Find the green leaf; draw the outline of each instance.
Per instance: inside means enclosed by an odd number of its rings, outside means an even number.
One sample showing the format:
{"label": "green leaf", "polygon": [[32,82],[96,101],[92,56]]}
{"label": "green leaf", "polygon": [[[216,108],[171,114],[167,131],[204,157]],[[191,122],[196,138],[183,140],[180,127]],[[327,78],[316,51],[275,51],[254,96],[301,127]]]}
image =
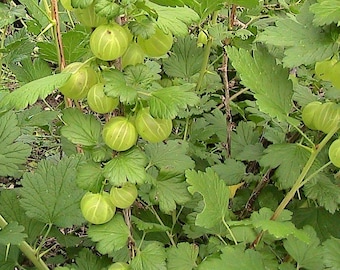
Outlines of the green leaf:
{"label": "green leaf", "polygon": [[35,45],[29,37],[26,27],[24,27],[19,30],[14,32],[14,34],[12,35],[7,36],[6,40],[5,41],[5,55],[2,61],[6,64],[11,64],[22,61],[22,60],[26,58],[31,54],[33,49],[34,49]]}
{"label": "green leaf", "polygon": [[79,109],[73,108],[69,108],[64,110],[63,111],[63,120],[66,124],[61,129],[61,134],[74,144],[80,144],[86,146],[94,146],[98,144],[100,139],[101,125],[99,121],[92,115],[87,114],[83,114]]}
{"label": "green leaf", "polygon": [[336,212],[333,214],[331,214],[323,208],[308,207],[310,208],[299,208],[294,211],[293,219],[292,220],[298,228],[302,228],[306,225],[309,225],[313,227],[317,234],[319,239],[322,241],[324,241],[332,236],[340,239],[340,229],[338,225],[340,222],[340,212]]}
{"label": "green leaf", "polygon": [[236,128],[236,131],[232,132],[231,139],[232,140],[231,145],[231,156],[237,160],[245,160],[249,161],[258,160],[261,158],[264,149],[261,143],[259,143],[260,137],[260,133],[255,129],[256,127],[253,122],[247,122],[241,121]]}
{"label": "green leaf", "polygon": [[120,12],[120,8],[119,5],[109,0],[97,0],[95,4],[95,12],[100,16],[105,17],[109,20],[110,20],[118,16]]}
{"label": "green leaf", "polygon": [[76,263],[78,267],[76,268],[72,268],[69,270],[100,270],[104,269],[108,265],[110,261],[106,258],[103,256],[99,256],[96,254],[85,248],[83,248],[78,254],[76,258]]}
{"label": "green leaf", "polygon": [[339,209],[340,199],[340,187],[332,182],[327,175],[318,173],[318,175],[305,184],[304,189],[304,193],[306,197],[312,200],[317,200],[319,206],[323,206],[326,210],[333,214]]}
{"label": "green leaf", "polygon": [[221,110],[216,109],[214,110],[213,110],[211,114],[204,114],[204,118],[209,124],[206,131],[211,130],[209,131],[213,133],[211,134],[216,134],[218,138],[221,142],[225,142],[225,141],[227,137],[226,126],[226,118],[225,114],[222,113]]}
{"label": "green leaf", "polygon": [[174,119],[177,115],[180,109],[184,109],[188,106],[193,106],[199,104],[199,99],[197,95],[193,92],[191,92],[194,86],[193,84],[186,84],[178,86],[173,86],[165,88],[160,89],[151,93],[150,104],[150,112],[153,116],[157,118]]}
{"label": "green leaf", "polygon": [[18,122],[16,116],[13,112],[10,111],[0,116],[0,176],[13,176],[17,175],[20,168],[20,165],[25,163],[27,158],[31,152],[31,148],[30,146],[20,142],[14,142],[20,135],[20,128],[17,126]]}
{"label": "green leaf", "polygon": [[224,2],[227,2],[223,0],[200,0],[199,11],[202,18],[203,19],[215,11],[216,11],[220,10],[223,6]]}
{"label": "green leaf", "polygon": [[[87,46],[88,46],[89,40],[89,34],[81,29],[77,29],[77,26],[76,28],[66,32],[67,33],[62,33],[62,37],[64,53],[65,57],[66,64],[69,64],[74,62],[81,61],[82,57],[86,55],[87,54],[89,50]],[[55,42],[53,45],[53,52],[48,53],[48,55],[53,55],[56,50],[55,47]],[[58,60],[58,58],[55,59]]]}
{"label": "green leaf", "polygon": [[237,49],[234,47],[228,47],[227,51],[233,65],[239,74],[243,85],[249,88],[253,92],[260,110],[263,112],[268,114],[272,117],[276,117],[281,118],[285,116],[290,112],[292,105],[291,100],[293,93],[293,86],[292,81],[288,80],[289,70],[277,65],[275,58],[266,51],[262,49],[258,49],[254,51],[253,58],[250,53],[243,49]]}
{"label": "green leaf", "polygon": [[26,84],[32,81],[51,75],[51,69],[48,64],[48,63],[43,60],[39,58],[37,58],[32,61],[31,58],[25,58],[20,62],[20,66],[16,64],[10,65],[10,67],[12,71],[15,75],[16,77],[21,83]]}
{"label": "green leaf", "polygon": [[28,218],[28,217],[25,213],[24,209],[20,206],[18,196],[18,188],[13,189],[7,189],[1,191],[0,202],[1,207],[0,214],[4,217],[7,222],[16,222],[25,227],[25,231],[24,231],[27,235],[27,242],[32,243],[36,241],[36,237],[40,235],[45,225],[45,224],[33,219]]}
{"label": "green leaf", "polygon": [[126,152],[120,153],[113,158],[112,160],[105,164],[103,172],[104,176],[108,179],[111,184],[115,186],[120,186],[128,181],[132,183],[136,183],[141,184],[145,182],[146,176],[145,168],[147,161],[146,157],[143,152],[136,148],[134,148]]}
{"label": "green leaf", "polygon": [[5,245],[10,244],[17,245],[24,241],[27,236],[27,234],[23,233],[23,232],[25,228],[17,223],[18,222],[10,222],[2,229],[0,229],[0,245]]}
{"label": "green leaf", "polygon": [[131,219],[138,229],[138,230],[146,232],[146,233],[151,232],[162,232],[171,231],[171,228],[167,226],[154,223],[150,222],[146,222],[140,219],[135,216],[131,216]]}
{"label": "green leaf", "polygon": [[90,191],[94,193],[98,193],[101,189],[103,182],[105,179],[102,173],[102,169],[100,164],[99,163],[91,162],[91,161],[79,165],[78,170],[77,168],[76,182],[77,186],[85,190],[86,190]]}
{"label": "green leaf", "polygon": [[18,110],[23,109],[30,105],[34,104],[39,98],[44,99],[56,89],[60,87],[65,84],[65,83],[69,78],[71,74],[69,73],[61,73],[59,74],[53,75],[42,78],[28,83],[12,92],[4,97],[0,102],[0,107],[8,106],[13,107]]}
{"label": "green leaf", "polygon": [[309,238],[307,234],[303,231],[298,230],[292,222],[286,220],[282,220],[285,216],[281,217],[280,216],[281,220],[271,220],[270,219],[274,212],[266,208],[261,208],[258,213],[254,212],[251,217],[252,223],[255,228],[260,228],[264,231],[266,231],[277,239],[282,239],[286,238],[291,235],[297,237],[298,239],[307,243],[309,242]]}
{"label": "green leaf", "polygon": [[189,151],[189,146],[187,142],[179,140],[170,140],[166,144],[162,143],[158,143],[154,144],[155,143],[145,145],[145,152],[149,159],[149,163],[151,166],[155,166],[160,169],[176,172],[183,173],[187,169],[194,168],[195,164],[193,160],[187,155],[188,149]]}
{"label": "green leaf", "polygon": [[190,270],[194,269],[197,265],[196,264],[196,260],[199,252],[199,248],[198,246],[194,244],[184,243],[180,243],[176,246],[178,247],[174,246],[172,247],[167,250],[167,269],[170,270]]}
{"label": "green leaf", "polygon": [[104,92],[107,96],[112,97],[118,97],[122,103],[131,104],[136,100],[137,96],[137,91],[134,87],[127,86],[123,73],[117,70],[109,70],[111,71],[106,71],[102,72],[102,75],[105,81],[104,90]]}
{"label": "green leaf", "polygon": [[306,1],[302,7],[299,14],[295,17],[280,19],[276,22],[276,26],[270,26],[265,28],[264,32],[259,34],[256,40],[268,44],[285,48],[283,62],[285,66],[290,67],[313,64],[318,61],[321,61],[333,55],[338,49],[338,44],[334,41],[330,32],[318,27],[313,26],[313,22],[314,16],[309,10],[310,1]]}
{"label": "green leaf", "polygon": [[200,71],[203,59],[203,48],[197,47],[197,42],[191,36],[187,36],[184,38],[179,38],[172,48],[172,52],[169,58],[164,59],[163,63],[164,65],[164,70],[168,76],[184,78],[188,79]]}
{"label": "green leaf", "polygon": [[21,253],[18,247],[16,246],[10,246],[10,247],[8,251],[8,246],[0,245],[0,270],[4,270],[15,269],[18,265],[19,256]]}
{"label": "green leaf", "polygon": [[240,183],[246,174],[246,167],[242,162],[234,160],[235,159],[226,159],[223,164],[219,164],[212,166],[212,168],[218,175],[221,179],[223,179],[228,186],[233,185]]}
{"label": "green leaf", "polygon": [[120,214],[116,214],[110,222],[100,225],[91,225],[88,230],[88,236],[93,240],[91,241],[97,242],[96,247],[98,251],[102,254],[108,254],[114,251],[117,251],[127,245],[129,234],[129,229],[125,223],[123,216]]}
{"label": "green leaf", "polygon": [[166,254],[165,249],[160,243],[156,242],[148,244],[144,249],[143,249],[137,253],[137,255],[133,258],[131,262],[131,266],[133,270],[146,270],[144,269],[153,270],[166,270]]}
{"label": "green leaf", "polygon": [[19,201],[29,217],[34,218],[45,223],[51,223],[61,227],[70,227],[74,225],[79,225],[84,221],[79,206],[80,200],[84,193],[84,192],[77,188],[74,179],[79,161],[79,157],[65,157],[56,164],[51,161],[43,160],[39,162],[37,170],[34,172],[25,173],[22,182],[23,187],[20,193],[23,198]]}
{"label": "green leaf", "polygon": [[249,8],[253,8],[259,5],[259,1],[255,0],[231,0],[233,1],[228,1],[231,2],[233,4],[234,4],[244,7]]}
{"label": "green leaf", "polygon": [[205,173],[201,172],[197,172],[193,170],[187,170],[186,175],[187,181],[189,185],[188,189],[191,194],[193,194],[197,192],[201,194],[203,198],[204,206],[202,212],[198,214],[196,220],[195,224],[202,227],[207,228],[212,228],[223,220],[225,220],[229,215],[229,195],[230,197],[229,189],[226,185],[211,168],[207,168]]}
{"label": "green leaf", "polygon": [[149,16],[142,17],[142,15],[140,18],[136,18],[136,20],[129,23],[129,28],[134,36],[139,36],[145,39],[147,39],[151,37],[155,32],[156,31],[154,22],[153,22]]}
{"label": "green leaf", "polygon": [[320,241],[317,237],[315,231],[311,227],[307,226],[303,230],[309,235],[310,239],[309,243],[300,240],[290,235],[287,240],[284,241],[284,247],[289,254],[298,264],[299,268],[303,268],[312,270],[316,270],[323,269],[322,256],[322,252],[320,252],[320,247],[319,245]]}
{"label": "green leaf", "polygon": [[323,243],[323,252],[324,256],[323,260],[325,265],[327,269],[334,270],[340,269],[340,239],[332,238],[330,239],[329,239]]}
{"label": "green leaf", "polygon": [[83,9],[89,6],[93,3],[94,0],[71,0],[71,3],[72,7],[77,8],[81,8]]}
{"label": "green leaf", "polygon": [[316,26],[321,26],[333,23],[337,23],[338,27],[339,26],[340,20],[340,0],[318,0],[318,3],[313,4],[310,6],[310,10],[315,16],[313,22]]}
{"label": "green leaf", "polygon": [[149,61],[144,64],[132,65],[129,66],[124,69],[124,74],[127,85],[133,87],[139,91],[145,91],[154,90],[155,86],[154,82],[160,80],[161,78],[160,74],[158,74],[162,72],[161,66],[156,62],[154,61]]}
{"label": "green leaf", "polygon": [[213,256],[208,258],[199,265],[198,270],[226,269],[231,270],[250,270],[248,269],[257,270],[263,270],[267,269],[263,260],[259,252],[249,249],[243,250],[240,244],[239,246],[228,246],[222,249],[222,253],[219,258]]}
{"label": "green leaf", "polygon": [[20,0],[20,3],[24,5],[25,5],[26,9],[28,10],[31,17],[38,21],[42,28],[45,28],[50,22],[49,16],[44,10],[42,4],[40,7],[39,5],[36,1],[32,0]]}
{"label": "green leaf", "polygon": [[29,112],[32,108],[36,108],[36,111],[33,111],[32,114],[25,115],[21,112],[17,117],[26,116],[25,118],[20,121],[22,121],[20,125],[21,127],[24,126],[36,126],[40,127],[47,126],[51,126],[52,121],[57,117],[59,113],[58,111],[54,111],[42,110],[40,106],[35,106],[37,107],[31,107],[30,109],[26,110],[25,111],[25,112]]}
{"label": "green leaf", "polygon": [[187,190],[187,184],[182,174],[177,174],[170,171],[161,171],[158,176],[154,188],[151,192],[154,200],[159,202],[159,207],[162,212],[170,215],[172,211],[176,210],[176,203],[179,205],[184,205],[191,200],[191,197]]}
{"label": "green leaf", "polygon": [[281,189],[286,189],[292,187],[292,186],[296,180],[305,164],[310,156],[310,152],[306,149],[297,144],[275,144],[271,145],[264,151],[264,155],[259,161],[261,166],[266,167],[274,168],[278,167],[275,172],[277,179],[276,185]]}
{"label": "green leaf", "polygon": [[167,31],[170,30],[174,35],[179,36],[186,36],[188,31],[188,26],[194,22],[198,22],[200,18],[197,13],[193,10],[185,6],[183,7],[167,7],[161,6],[147,1],[147,5],[157,13],[158,17],[156,22],[159,27]]}
{"label": "green leaf", "polygon": [[2,19],[0,23],[0,28],[5,28],[6,26],[11,24],[15,22],[15,21],[18,20],[17,16],[20,19],[25,17],[26,13],[25,7],[21,5],[11,6],[12,5],[7,5],[4,3],[0,3],[0,16]]}

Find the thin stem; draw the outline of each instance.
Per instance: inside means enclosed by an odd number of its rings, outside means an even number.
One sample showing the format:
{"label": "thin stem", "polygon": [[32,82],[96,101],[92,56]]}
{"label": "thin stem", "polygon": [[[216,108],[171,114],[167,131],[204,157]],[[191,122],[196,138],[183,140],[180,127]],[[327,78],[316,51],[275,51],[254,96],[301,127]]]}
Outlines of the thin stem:
{"label": "thin stem", "polygon": [[250,88],[245,88],[241,90],[232,95],[229,99],[229,101],[233,101],[235,99],[240,95],[248,91],[249,89]]}
{"label": "thin stem", "polygon": [[186,141],[187,139],[188,133],[189,123],[190,119],[188,118],[186,118],[185,126],[183,138],[183,141]]}
{"label": "thin stem", "polygon": [[132,231],[131,216],[131,209],[130,207],[128,208],[123,210],[124,219],[127,226],[129,230],[128,244],[128,248],[130,252],[130,257],[133,258],[134,258],[135,254],[135,241],[132,235]]}
{"label": "thin stem", "polygon": [[[162,226],[165,226],[163,222],[156,211],[153,207],[152,205],[150,208],[151,212],[155,215],[156,218]],[[176,246],[176,244],[174,240],[172,235],[171,235],[169,231],[166,231],[166,233],[168,237],[169,238],[172,245],[175,246]]]}
{"label": "thin stem", "polygon": [[298,189],[300,189],[303,181],[314,162],[317,156],[326,144],[333,136],[337,131],[339,127],[335,127],[325,137],[311,154],[309,159],[303,169],[300,175],[297,179],[290,191],[289,191],[276,210],[271,218],[271,220],[276,220],[288,204],[291,201]]}
{"label": "thin stem", "polygon": [[[338,130],[339,128],[340,127],[336,126],[328,133],[320,143],[320,144],[315,147],[312,152],[308,160],[294,184],[291,189],[286,195],[277,208],[271,218],[271,220],[276,220],[280,215],[286,207],[288,204],[293,198],[298,190],[302,187],[302,183],[306,182],[307,181],[303,181],[314,162],[317,156],[323,148]],[[259,242],[261,239],[265,231],[261,231],[261,232],[256,238],[251,245],[250,248],[254,248]]]}
{"label": "thin stem", "polygon": [[[38,270],[49,270],[49,269],[42,259],[41,260],[40,256],[36,256],[36,252],[26,241],[22,241],[18,246],[19,246],[19,248],[31,262],[35,265]],[[2,215],[0,215],[0,228],[3,229],[8,224],[6,220],[4,219]]]}
{"label": "thin stem", "polygon": [[230,105],[230,91],[229,87],[228,70],[228,57],[226,52],[224,52],[223,59],[223,65],[221,69],[223,73],[222,74],[224,86],[224,94],[223,101],[226,113],[226,141],[224,147],[225,145],[226,154],[227,158],[230,158],[231,154],[231,143],[232,123],[232,117]]}
{"label": "thin stem", "polygon": [[305,135],[307,134],[304,134],[300,128],[295,125],[291,123],[291,124],[303,137],[304,138],[305,138],[312,147],[315,147],[315,145],[313,141],[308,138],[309,137]]}
{"label": "thin stem", "polygon": [[222,221],[224,225],[227,229],[233,240],[236,246],[237,244],[238,246],[238,243],[234,235],[229,226],[226,222],[224,217],[223,216]]}
{"label": "thin stem", "polygon": [[47,223],[47,230],[42,239],[37,249],[36,248],[37,253],[39,253],[45,243],[46,240],[52,228],[53,224],[49,223],[48,225]]}
{"label": "thin stem", "polygon": [[[202,85],[204,77],[206,73],[208,64],[209,62],[209,58],[213,41],[211,36],[209,36],[208,39],[207,43],[204,49],[204,52],[202,64],[195,90],[196,90],[197,93],[200,89]],[[212,24],[216,24],[217,20],[218,13],[216,12],[214,12],[212,18]]]}
{"label": "thin stem", "polygon": [[227,241],[226,243],[225,241],[222,236],[221,236],[218,234],[216,235],[224,245],[228,245]]}
{"label": "thin stem", "polygon": [[316,175],[320,172],[324,170],[327,167],[333,163],[330,160],[329,162],[325,164],[317,170],[310,175],[301,183],[301,187],[305,185],[308,182]]}

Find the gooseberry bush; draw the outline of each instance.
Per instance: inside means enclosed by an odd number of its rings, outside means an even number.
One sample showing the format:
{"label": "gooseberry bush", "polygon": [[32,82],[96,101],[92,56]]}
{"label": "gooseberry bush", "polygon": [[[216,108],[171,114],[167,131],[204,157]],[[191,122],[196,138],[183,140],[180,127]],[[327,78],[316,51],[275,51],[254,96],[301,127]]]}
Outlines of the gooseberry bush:
{"label": "gooseberry bush", "polygon": [[0,42],[1,76],[0,103],[0,270],[14,269],[105,270],[122,269],[141,270],[282,269],[340,269],[340,181],[339,177],[340,157],[340,68],[339,51],[340,17],[339,0],[296,1],[292,0],[177,0],[173,1],[159,0],[19,0],[0,2]]}

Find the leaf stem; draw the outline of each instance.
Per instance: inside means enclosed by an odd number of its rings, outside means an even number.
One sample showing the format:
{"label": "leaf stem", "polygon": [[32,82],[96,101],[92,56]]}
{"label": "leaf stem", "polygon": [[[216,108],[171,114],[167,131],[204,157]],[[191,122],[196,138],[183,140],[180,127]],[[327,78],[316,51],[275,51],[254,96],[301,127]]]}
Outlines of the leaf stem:
{"label": "leaf stem", "polygon": [[[165,226],[163,222],[159,216],[157,212],[152,205],[150,208],[151,212],[155,215],[156,218],[162,226]],[[170,241],[173,246],[176,246],[176,244],[174,240],[172,235],[171,235],[169,231],[165,231]]]}
{"label": "leaf stem", "polygon": [[233,241],[234,241],[235,245],[238,245],[238,243],[234,235],[229,226],[226,222],[224,217],[223,216],[222,221],[224,225],[227,229],[231,236]]}
{"label": "leaf stem", "polygon": [[316,147],[315,146],[314,142],[309,139],[307,135],[306,137],[306,133],[305,135],[304,133],[300,128],[295,125],[291,123],[291,124],[303,137],[304,138],[305,138],[312,147]]}
{"label": "leaf stem", "polygon": [[187,139],[188,133],[189,123],[190,119],[188,118],[186,118],[185,126],[183,138],[183,141],[186,141]]}
{"label": "leaf stem", "polygon": [[49,234],[52,228],[53,224],[52,223],[48,223],[50,224],[47,224],[47,230],[42,239],[37,249],[36,250],[38,254],[42,248],[42,247],[45,243],[45,241]]}
{"label": "leaf stem", "polygon": [[328,133],[320,143],[314,150],[311,154],[309,159],[305,165],[301,173],[294,184],[290,191],[289,191],[276,210],[271,218],[271,220],[276,220],[288,204],[293,198],[295,194],[302,186],[303,181],[314,162],[317,156],[326,144],[333,136],[337,131],[339,129],[336,125],[336,127],[332,129],[330,133]]}
{"label": "leaf stem", "polygon": [[[209,58],[213,41],[212,37],[209,35],[207,43],[204,50],[203,59],[201,68],[195,90],[196,90],[197,93],[200,89],[202,85],[204,76],[206,74],[208,63],[209,65]],[[212,18],[212,24],[216,24],[217,20],[218,13],[216,12],[214,12]]]}
{"label": "leaf stem", "polygon": [[305,185],[308,182],[316,175],[320,172],[324,170],[327,167],[333,163],[330,160],[329,162],[325,164],[317,170],[310,175],[301,183],[301,187]]}
{"label": "leaf stem", "polygon": [[[286,207],[291,200],[292,200],[296,193],[307,181],[311,179],[310,175],[304,182],[304,180],[308,172],[312,166],[317,156],[323,148],[338,130],[339,128],[340,127],[336,126],[328,133],[320,143],[314,147],[312,152],[309,158],[301,172],[299,176],[290,190],[286,195],[279,205],[270,219],[272,220],[276,220],[280,215]],[[262,237],[265,231],[261,231],[260,233],[253,242],[249,248],[253,248],[258,244]]]}
{"label": "leaf stem", "polygon": [[[18,246],[19,246],[19,248],[31,262],[35,265],[38,270],[49,270],[49,269],[42,259],[38,256],[36,256],[36,252],[26,241],[22,241]],[[2,215],[0,215],[0,228],[3,229],[8,224],[6,220],[4,219]]]}

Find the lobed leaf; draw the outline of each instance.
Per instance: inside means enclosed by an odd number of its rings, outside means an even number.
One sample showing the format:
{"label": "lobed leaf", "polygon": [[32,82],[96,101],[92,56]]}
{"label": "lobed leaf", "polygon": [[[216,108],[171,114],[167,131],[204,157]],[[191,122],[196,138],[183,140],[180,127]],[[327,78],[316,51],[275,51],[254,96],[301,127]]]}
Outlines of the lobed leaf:
{"label": "lobed leaf", "polygon": [[148,6],[156,12],[158,16],[157,21],[157,25],[161,28],[165,30],[166,32],[170,30],[174,35],[179,36],[185,36],[188,31],[188,27],[191,23],[199,21],[199,17],[197,13],[193,10],[185,6],[181,7],[167,7],[158,5],[151,2],[147,2],[147,6]]}
{"label": "lobed leaf", "polygon": [[169,58],[164,59],[163,63],[164,65],[164,70],[167,75],[174,77],[186,78],[188,79],[200,71],[203,59],[203,48],[197,47],[197,42],[191,36],[187,36],[184,38],[179,38],[172,48],[172,52]]}
{"label": "lobed leaf", "polygon": [[107,96],[112,97],[118,97],[122,103],[131,104],[136,100],[138,94],[136,89],[127,85],[123,73],[117,70],[113,70],[111,71],[104,71],[102,74],[105,81],[104,90],[104,92]]}
{"label": "lobed leaf", "polygon": [[182,174],[173,173],[172,171],[161,171],[158,176],[153,191],[152,195],[154,200],[159,202],[159,207],[162,212],[170,215],[172,211],[176,210],[176,204],[180,205],[184,205],[191,200],[191,197],[187,190],[187,184]]}
{"label": "lobed leaf", "polygon": [[194,244],[190,244],[186,242],[187,243],[179,243],[176,248],[176,246],[170,247],[167,251],[167,269],[170,270],[191,270],[197,267],[196,262],[198,255],[199,251],[199,247],[198,246]]}
{"label": "lobed leaf", "polygon": [[121,11],[119,5],[111,1],[107,0],[97,0],[95,4],[95,9],[96,13],[100,16],[105,17],[109,20],[110,20],[117,17]]}
{"label": "lobed leaf", "polygon": [[187,169],[194,168],[195,164],[194,162],[187,153],[189,149],[189,146],[187,142],[179,140],[171,140],[166,143],[168,144],[160,143],[150,143],[145,146],[145,152],[149,159],[150,165],[155,166],[160,169],[163,169],[167,171],[182,172],[182,173]]}
{"label": "lobed leaf", "polygon": [[203,198],[204,206],[202,212],[197,215],[195,224],[202,227],[207,228],[211,228],[220,223],[224,220],[228,218],[229,214],[229,198],[230,194],[229,189],[226,185],[211,168],[207,168],[205,173],[201,172],[197,172],[193,170],[187,170],[186,173],[187,182],[190,186],[188,187],[188,191],[192,194],[197,192],[201,194]]}
{"label": "lobed leaf", "polygon": [[166,254],[165,249],[160,243],[156,242],[148,244],[144,249],[143,249],[137,253],[137,255],[133,258],[131,262],[131,266],[133,270],[146,270],[144,269],[153,270],[166,270]]}
{"label": "lobed leaf", "polygon": [[37,170],[34,172],[25,173],[22,182],[23,187],[20,192],[22,197],[20,200],[21,206],[25,209],[27,216],[34,218],[42,222],[54,224],[61,227],[70,227],[74,225],[79,225],[84,221],[79,206],[80,200],[85,192],[77,188],[74,179],[76,174],[76,170],[79,162],[79,157],[65,157],[57,163],[50,161],[43,160],[39,162]]}
{"label": "lobed leaf", "polygon": [[248,269],[257,270],[264,270],[266,269],[264,261],[260,253],[250,249],[242,250],[244,249],[240,246],[228,246],[223,248],[220,257],[213,256],[209,257],[199,265],[198,270],[222,269],[235,270],[250,270]]}
{"label": "lobed leaf", "polygon": [[327,269],[334,270],[336,270],[340,268],[340,239],[332,238],[330,239],[329,239],[323,243],[323,252],[324,256],[323,260],[325,265]]}
{"label": "lobed leaf", "polygon": [[128,181],[132,183],[136,183],[141,184],[145,182],[146,176],[145,168],[147,161],[145,154],[137,148],[134,148],[126,152],[121,153],[116,156],[110,161],[106,163],[103,171],[103,175],[107,178],[112,185],[116,186],[120,186]]}
{"label": "lobed leaf", "polygon": [[268,114],[272,117],[278,117],[279,119],[287,116],[291,109],[292,105],[291,101],[293,93],[293,86],[292,81],[288,80],[289,70],[277,65],[275,58],[266,51],[262,49],[258,49],[253,52],[254,56],[252,57],[249,52],[243,49],[237,49],[234,47],[228,47],[227,51],[233,65],[239,74],[243,85],[249,88],[253,92],[260,110],[263,112]]}
{"label": "lobed leaf", "polygon": [[30,105],[34,104],[39,98],[44,99],[56,89],[64,85],[69,78],[71,74],[69,73],[61,73],[59,74],[51,75],[28,83],[17,89],[4,97],[0,102],[0,107],[8,106],[9,107],[13,107],[18,110],[23,109]]}
{"label": "lobed leaf", "polygon": [[79,109],[73,108],[69,108],[64,110],[63,111],[63,120],[66,124],[61,129],[61,134],[74,144],[80,144],[86,146],[94,146],[98,144],[100,139],[101,133],[100,135],[101,129],[101,123],[92,115],[87,114],[83,114]]}
{"label": "lobed leaf", "polygon": [[[277,177],[277,181],[276,185],[281,189],[285,189],[289,188],[293,185],[296,180],[309,157],[310,153],[309,151],[297,144],[291,144],[286,143],[282,144],[274,144],[269,146],[264,152],[263,157],[259,160],[260,164],[264,167],[277,168],[275,172],[275,176]],[[285,157],[284,159],[281,157]]]}
{"label": "lobed leaf", "polygon": [[191,92],[194,86],[193,84],[186,84],[178,86],[173,86],[157,90],[151,93],[150,104],[150,111],[151,115],[157,118],[174,119],[177,115],[179,113],[180,109],[184,109],[188,106],[194,106],[199,103],[199,99],[197,95],[193,92]]}
{"label": "lobed leaf", "polygon": [[313,25],[314,15],[309,11],[310,1],[306,1],[302,7],[299,14],[295,17],[280,19],[276,22],[276,26],[272,26],[266,27],[264,31],[257,36],[256,41],[267,44],[286,48],[284,54],[283,62],[285,66],[290,67],[313,64],[318,61],[321,61],[333,55],[338,50],[339,46],[338,44],[334,42],[332,35],[329,31]]}
{"label": "lobed leaf", "polygon": [[14,112],[10,111],[0,116],[0,176],[13,176],[17,175],[21,165],[25,163],[27,158],[31,152],[31,147],[28,145],[21,142],[14,142],[20,135],[20,129],[18,126],[18,121]]}
{"label": "lobed leaf", "polygon": [[81,164],[78,168],[77,171],[76,179],[75,179],[77,186],[85,190],[90,191],[94,193],[98,193],[101,189],[104,180],[105,180],[103,175],[102,173],[102,169],[99,163],[91,162],[92,161]]}
{"label": "lobed leaf", "polygon": [[164,225],[162,225],[155,223],[150,222],[146,222],[140,219],[135,216],[131,216],[131,219],[132,221],[140,231],[149,232],[162,232],[171,231],[171,228]]}
{"label": "lobed leaf", "polygon": [[320,241],[317,237],[315,231],[311,227],[307,226],[303,229],[309,236],[310,239],[309,244],[303,241],[294,237],[295,236],[289,236],[287,240],[284,241],[284,247],[289,254],[298,264],[300,268],[302,268],[314,270],[323,269],[322,256],[322,252],[320,252],[320,247],[319,245]]}
{"label": "lobed leaf", "polygon": [[129,234],[130,234],[129,229],[125,223],[123,216],[120,214],[116,214],[112,219],[112,220],[107,223],[100,225],[91,225],[88,230],[88,234],[92,241],[97,242],[96,247],[98,251],[102,254],[108,254],[114,251],[118,251],[127,245]]}
{"label": "lobed leaf", "polygon": [[26,242],[32,243],[36,241],[36,237],[40,235],[45,225],[45,224],[38,221],[30,218],[25,214],[25,210],[20,206],[18,199],[18,189],[6,189],[1,191],[0,202],[1,207],[0,214],[4,217],[7,222],[16,222],[25,227],[24,231],[27,236]]}
{"label": "lobed leaf", "polygon": [[340,187],[332,182],[329,177],[324,174],[320,173],[310,181],[306,183],[303,189],[306,197],[312,200],[317,200],[318,204],[323,207],[328,211],[333,214],[339,209],[340,199]]}
{"label": "lobed leaf", "polygon": [[20,225],[16,222],[9,222],[5,227],[0,230],[0,245],[6,245],[10,244],[14,245],[18,245],[23,241],[24,241],[27,236],[27,234],[23,233],[25,228],[21,225]]}
{"label": "lobed leaf", "polygon": [[310,6],[310,10],[315,16],[313,20],[313,23],[318,26],[328,25],[332,23],[336,23],[339,27],[340,23],[340,1],[338,0],[318,0],[318,3],[313,4]]}

